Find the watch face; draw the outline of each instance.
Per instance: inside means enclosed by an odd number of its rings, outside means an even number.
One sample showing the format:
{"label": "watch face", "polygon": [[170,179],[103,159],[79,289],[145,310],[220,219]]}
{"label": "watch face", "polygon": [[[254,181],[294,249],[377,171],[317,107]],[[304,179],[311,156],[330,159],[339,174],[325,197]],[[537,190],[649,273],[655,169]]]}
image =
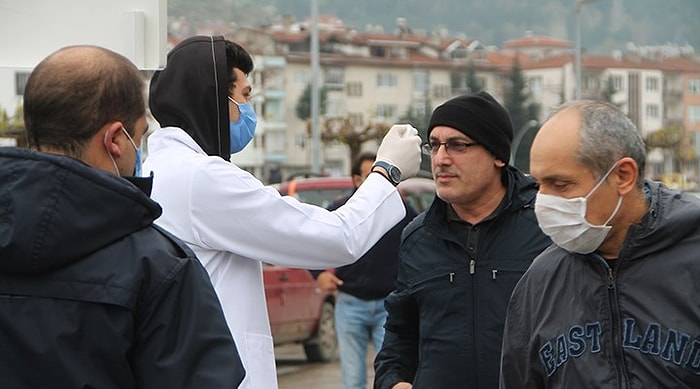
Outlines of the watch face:
{"label": "watch face", "polygon": [[392,167],[389,171],[390,176],[393,182],[397,183],[401,181],[401,173],[398,168],[394,167]]}

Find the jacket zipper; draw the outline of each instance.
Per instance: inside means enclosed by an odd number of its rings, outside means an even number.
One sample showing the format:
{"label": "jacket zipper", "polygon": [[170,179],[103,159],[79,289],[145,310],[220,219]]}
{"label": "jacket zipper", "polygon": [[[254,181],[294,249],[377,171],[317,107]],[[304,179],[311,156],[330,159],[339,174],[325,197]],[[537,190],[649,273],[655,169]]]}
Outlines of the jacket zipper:
{"label": "jacket zipper", "polygon": [[607,270],[608,292],[608,298],[611,311],[611,338],[613,350],[614,360],[613,362],[616,373],[620,379],[619,382],[619,388],[629,388],[629,380],[624,361],[623,356],[622,342],[620,338],[620,314],[617,297],[617,291],[615,283],[615,276],[613,268],[610,267],[605,260],[601,258],[601,260]]}
{"label": "jacket zipper", "polygon": [[[472,342],[475,342],[475,340],[477,329],[477,316],[476,312],[478,312],[477,301],[477,292],[475,271],[475,267],[476,263],[475,259],[471,258],[469,264],[469,272],[472,277],[471,281],[472,297],[472,310],[474,314],[472,314]],[[477,378],[475,374],[471,374],[472,378],[472,385],[466,385],[466,387],[478,387],[478,383]],[[473,347],[472,361],[478,361],[477,347]]]}

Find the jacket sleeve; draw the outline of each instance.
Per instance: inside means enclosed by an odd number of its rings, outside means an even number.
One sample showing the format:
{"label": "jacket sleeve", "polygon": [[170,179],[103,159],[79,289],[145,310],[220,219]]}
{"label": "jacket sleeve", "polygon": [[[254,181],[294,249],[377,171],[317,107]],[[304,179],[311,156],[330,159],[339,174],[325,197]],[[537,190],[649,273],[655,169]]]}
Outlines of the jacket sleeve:
{"label": "jacket sleeve", "polygon": [[354,262],[367,252],[384,234],[404,217],[405,210],[398,190],[380,175],[371,174],[345,205],[332,212],[322,207],[303,203],[290,196],[282,196],[273,188],[264,186],[255,177],[231,164],[215,160],[202,165],[197,171],[189,185],[191,203],[190,212],[194,243],[200,246],[233,253],[237,255],[276,265],[316,269],[333,268]]}
{"label": "jacket sleeve", "polygon": [[399,382],[412,382],[416,372],[418,363],[418,351],[419,321],[418,309],[415,301],[407,289],[398,289],[390,294],[385,300],[385,304],[388,314],[385,326],[385,334],[382,347],[375,359],[374,365],[375,369],[374,389],[389,389]]}
{"label": "jacket sleeve", "polygon": [[165,275],[166,280],[154,290],[153,295],[137,314],[136,342],[132,366],[136,377],[137,387],[150,388],[237,388],[245,376],[245,372],[233,339],[226,324],[223,312],[207,273],[197,259],[189,258],[169,274]]}
{"label": "jacket sleeve", "polygon": [[527,389],[544,388],[544,385],[533,370],[531,364],[533,362],[529,348],[530,342],[528,319],[523,315],[522,302],[523,297],[527,292],[523,289],[524,280],[522,280],[514,290],[509,303],[505,322],[501,355],[500,380],[500,389]]}

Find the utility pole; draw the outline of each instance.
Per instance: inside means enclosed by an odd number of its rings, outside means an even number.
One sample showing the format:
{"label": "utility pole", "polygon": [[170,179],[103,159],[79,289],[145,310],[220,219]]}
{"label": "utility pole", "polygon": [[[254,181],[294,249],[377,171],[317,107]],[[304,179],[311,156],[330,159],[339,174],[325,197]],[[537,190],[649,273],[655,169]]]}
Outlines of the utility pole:
{"label": "utility pole", "polygon": [[575,23],[576,35],[575,39],[576,43],[575,52],[575,99],[581,99],[582,77],[581,50],[581,9],[584,4],[590,3],[597,0],[576,0],[575,5]]}
{"label": "utility pole", "polygon": [[320,155],[320,138],[319,117],[320,105],[319,80],[319,42],[318,19],[318,9],[317,0],[311,0],[311,79],[311,125],[312,129],[311,150],[311,167],[312,173],[320,174],[321,170]]}

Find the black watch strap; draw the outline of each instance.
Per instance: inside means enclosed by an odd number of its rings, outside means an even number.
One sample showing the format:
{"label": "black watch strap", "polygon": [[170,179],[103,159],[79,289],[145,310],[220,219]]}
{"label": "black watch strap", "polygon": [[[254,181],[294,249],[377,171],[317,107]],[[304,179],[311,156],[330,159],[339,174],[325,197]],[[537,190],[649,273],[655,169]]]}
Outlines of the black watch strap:
{"label": "black watch strap", "polygon": [[402,178],[402,174],[399,168],[384,161],[375,161],[372,171],[374,172],[374,166],[380,167],[386,170],[387,174],[386,178],[395,186],[396,186],[400,183]]}

